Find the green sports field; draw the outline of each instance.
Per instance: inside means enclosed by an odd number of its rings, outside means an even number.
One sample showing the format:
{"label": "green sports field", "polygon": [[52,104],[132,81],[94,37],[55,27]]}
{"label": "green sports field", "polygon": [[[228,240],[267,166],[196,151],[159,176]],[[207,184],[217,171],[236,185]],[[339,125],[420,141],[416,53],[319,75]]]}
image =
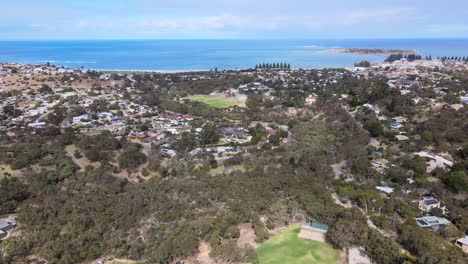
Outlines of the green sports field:
{"label": "green sports field", "polygon": [[260,264],[282,264],[286,263],[303,264],[336,264],[340,254],[338,250],[333,249],[329,244],[305,239],[299,238],[300,228],[296,226],[292,226],[285,229],[284,231],[268,240],[257,248]]}
{"label": "green sports field", "polygon": [[229,97],[227,98],[221,95],[194,95],[186,97],[183,99],[187,99],[191,101],[196,101],[204,103],[212,107],[219,108],[225,108],[237,105],[243,107],[245,104],[245,102],[241,100],[237,99],[233,97]]}

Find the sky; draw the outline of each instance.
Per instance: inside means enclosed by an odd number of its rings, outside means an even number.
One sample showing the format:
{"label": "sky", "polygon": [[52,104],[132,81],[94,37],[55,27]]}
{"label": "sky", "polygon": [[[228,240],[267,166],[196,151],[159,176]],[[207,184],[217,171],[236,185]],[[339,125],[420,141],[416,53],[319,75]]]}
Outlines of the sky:
{"label": "sky", "polygon": [[468,0],[281,0],[214,0],[210,1],[198,0],[78,0],[73,1],[45,0],[0,0],[0,40],[39,40],[116,39],[330,39],[357,38],[468,38]]}

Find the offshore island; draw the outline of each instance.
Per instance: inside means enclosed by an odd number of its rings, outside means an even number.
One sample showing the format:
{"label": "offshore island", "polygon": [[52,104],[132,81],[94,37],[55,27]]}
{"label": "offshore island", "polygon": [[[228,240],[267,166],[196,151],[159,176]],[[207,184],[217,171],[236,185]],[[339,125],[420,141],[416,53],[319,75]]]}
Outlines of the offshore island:
{"label": "offshore island", "polygon": [[332,48],[334,49],[329,49],[325,50],[325,52],[330,53],[340,53],[361,54],[393,54],[412,55],[419,55],[419,52],[416,50],[409,50],[391,49],[369,48]]}

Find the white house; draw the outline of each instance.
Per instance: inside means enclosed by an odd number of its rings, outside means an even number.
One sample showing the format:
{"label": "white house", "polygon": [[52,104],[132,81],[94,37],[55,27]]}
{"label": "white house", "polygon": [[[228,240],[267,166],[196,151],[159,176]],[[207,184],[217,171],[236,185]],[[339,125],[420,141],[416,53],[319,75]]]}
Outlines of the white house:
{"label": "white house", "polygon": [[461,238],[457,240],[456,239],[455,245],[460,248],[466,253],[468,253],[468,236],[464,236],[466,237]]}
{"label": "white house", "polygon": [[419,209],[423,211],[428,212],[432,209],[435,208],[440,208],[440,203],[438,200],[431,196],[423,196],[419,202]]}
{"label": "white house", "polygon": [[90,115],[88,114],[84,114],[76,117],[73,117],[72,122],[73,125],[75,125],[83,121],[83,120],[87,120],[90,119]]}

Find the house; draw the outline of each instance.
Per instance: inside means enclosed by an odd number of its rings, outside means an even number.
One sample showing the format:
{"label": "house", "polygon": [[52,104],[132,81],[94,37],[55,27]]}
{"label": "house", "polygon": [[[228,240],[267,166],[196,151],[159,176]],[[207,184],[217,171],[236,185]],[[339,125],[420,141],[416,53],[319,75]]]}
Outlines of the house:
{"label": "house", "polygon": [[434,216],[424,216],[426,217],[416,218],[415,219],[419,227],[420,226],[422,228],[429,228],[437,230],[444,228],[446,226],[451,224],[451,222],[445,218],[442,218]]}
{"label": "house", "polygon": [[371,110],[376,114],[379,115],[381,111],[379,107],[377,106],[372,105],[368,103],[364,104],[363,106]]}
{"label": "house", "polygon": [[451,167],[453,166],[453,162],[441,156],[430,153],[425,151],[421,151],[421,152],[413,153],[421,157],[429,158],[432,160],[430,160],[428,165],[427,172],[431,172],[435,169],[437,168],[441,168],[446,169],[446,167]]}
{"label": "house", "polygon": [[394,188],[393,188],[386,186],[376,186],[376,189],[385,193],[390,194],[394,192]]}
{"label": "house", "polygon": [[44,128],[46,124],[45,122],[35,122],[34,123],[30,123],[29,122],[28,127],[39,129],[40,129]]}
{"label": "house", "polygon": [[14,226],[10,223],[4,220],[5,219],[0,219],[0,230],[4,232],[6,232],[12,229],[13,229]]}
{"label": "house", "polygon": [[245,137],[245,133],[244,129],[230,127],[226,127],[222,129],[224,130],[224,132],[228,135],[232,135],[234,137],[238,139],[240,138],[244,138]]}
{"label": "house", "polygon": [[7,232],[12,229],[13,229],[14,225],[11,223],[4,220],[5,219],[0,219],[0,239],[1,239],[7,236]]}
{"label": "house", "polygon": [[436,208],[440,208],[440,202],[436,199],[431,196],[423,196],[419,202],[419,209],[422,211],[429,212],[431,209]]}
{"label": "house", "polygon": [[99,77],[99,79],[104,80],[108,80],[112,77],[110,76],[112,75],[108,74],[104,73],[106,74],[101,74]]}
{"label": "house", "polygon": [[72,122],[73,125],[77,124],[85,120],[89,120],[90,119],[90,115],[88,114],[84,114],[76,117],[73,117]]}
{"label": "house", "polygon": [[395,129],[399,129],[403,127],[403,124],[399,122],[392,122],[390,125],[391,128],[397,130]]}
{"label": "house", "polygon": [[466,236],[464,237],[459,239],[455,241],[455,245],[458,247],[459,247],[466,253],[468,253],[468,236]]}
{"label": "house", "polygon": [[398,141],[408,141],[409,139],[410,138],[404,135],[397,135],[395,136]]}
{"label": "house", "polygon": [[460,102],[464,104],[468,104],[468,96],[461,96],[460,98]]}
{"label": "house", "polygon": [[162,150],[161,148],[161,153],[164,154],[168,155],[172,157],[176,156],[176,152],[175,151],[171,149],[163,148]]}

